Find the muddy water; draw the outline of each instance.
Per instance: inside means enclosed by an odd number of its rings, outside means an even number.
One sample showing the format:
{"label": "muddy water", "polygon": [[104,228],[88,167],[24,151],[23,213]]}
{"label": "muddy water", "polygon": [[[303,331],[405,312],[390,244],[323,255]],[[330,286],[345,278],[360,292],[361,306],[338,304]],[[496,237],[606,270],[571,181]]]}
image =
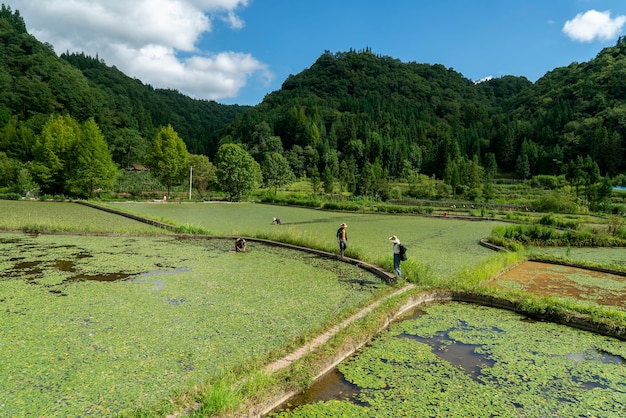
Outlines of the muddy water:
{"label": "muddy water", "polygon": [[528,261],[515,267],[492,282],[494,286],[502,288],[513,288],[530,293],[543,296],[554,296],[565,297],[593,302],[602,305],[618,307],[626,310],[626,277],[614,274],[599,272],[573,267]]}
{"label": "muddy water", "polygon": [[360,390],[359,387],[347,381],[337,369],[334,369],[329,372],[317,380],[308,388],[303,392],[293,397],[278,409],[281,410],[292,409],[302,405],[323,401],[352,399],[354,401]]}
{"label": "muddy water", "polygon": [[[626,309],[626,277],[572,267],[534,262],[525,262],[499,277],[491,284],[504,288],[512,288],[540,295],[566,297],[588,301],[604,305]],[[477,345],[460,343],[449,336],[457,329],[451,329],[430,337],[426,337],[405,333],[398,334],[397,338],[405,338],[429,345],[437,356],[461,370],[475,381],[485,379],[480,370],[491,368],[495,364],[493,360],[484,355]],[[291,399],[273,412],[280,414],[281,411],[292,410],[300,406],[331,400],[349,399],[349,402],[360,403],[357,398],[361,388],[348,382],[338,370],[333,370],[301,394]],[[564,356],[576,362],[597,362],[621,367],[626,366],[626,358],[593,347],[581,352],[570,352]],[[584,390],[600,389],[610,389],[600,381],[588,381],[573,376],[574,381]],[[416,317],[424,313],[418,308],[412,316]],[[496,327],[489,332],[498,333],[503,332]],[[457,327],[463,328],[465,322],[461,321]]]}
{"label": "muddy water", "polygon": [[[531,330],[534,325],[541,326],[541,322],[534,321],[520,316],[518,322],[526,325],[527,331],[523,335],[527,336],[528,341],[517,340],[521,336],[515,333],[508,337],[509,333],[495,324],[484,328],[474,319],[469,323],[461,319],[453,320],[454,325],[428,337],[419,335],[419,328],[406,327],[413,331],[400,333],[391,338],[398,339],[407,339],[428,345],[439,359],[461,371],[479,385],[493,384],[498,385],[503,374],[490,372],[501,367],[497,364],[499,360],[492,358],[493,352],[488,348],[494,338],[490,338],[489,334],[513,338],[518,346],[526,346],[530,361],[522,359],[524,364],[533,366],[539,357],[534,351],[534,335]],[[339,370],[335,369],[301,393],[270,413],[269,416],[281,416],[303,406],[331,400],[336,400],[358,405],[373,411],[376,406],[359,399],[362,388],[347,381]],[[555,357],[555,363],[560,363],[559,356],[577,363],[584,369],[592,370],[590,363],[613,365],[620,368],[626,366],[626,360],[623,356],[593,347],[588,347],[583,350],[551,354]],[[616,390],[615,386],[607,376],[599,377],[573,371],[570,377],[577,387],[568,389],[575,391],[580,390],[589,391],[595,389],[607,390],[606,394]],[[400,354],[381,350],[381,357],[374,360],[384,364],[390,363],[390,367],[411,368],[416,364],[405,363],[407,359]],[[465,331],[473,334],[478,328],[487,340],[484,344],[468,344],[460,342],[458,336]],[[517,374],[526,374],[526,370],[513,367],[504,376],[508,379]],[[527,416],[523,405],[514,403],[520,409],[519,416]],[[381,395],[373,398],[392,400],[394,395]],[[378,390],[386,392],[395,390],[387,386]],[[408,380],[415,381],[413,372],[408,372]],[[552,370],[547,372],[539,378],[540,384],[542,379],[551,374]],[[368,345],[358,357],[364,355],[371,349]],[[507,363],[509,356],[499,358]],[[375,370],[376,367],[365,366],[367,370]],[[413,354],[421,359],[418,349]],[[546,394],[546,402],[554,394]],[[405,319],[409,321],[419,318],[414,317]],[[437,371],[430,369],[434,375],[438,375]],[[429,362],[432,367],[437,367],[435,363]],[[558,335],[558,331],[554,330],[552,335]],[[562,391],[558,396],[565,396]],[[393,376],[403,376],[399,373]],[[607,403],[612,398],[607,397]],[[372,392],[371,388],[365,391]]]}
{"label": "muddy water", "polygon": [[[48,262],[36,261],[22,261],[18,258],[10,260],[15,263],[12,268],[4,272],[0,275],[0,279],[20,279],[25,281],[30,284],[37,285],[39,279],[43,278],[44,271],[56,270],[65,273],[77,273],[75,261],[84,258],[93,257],[86,253],[77,253],[74,260],[66,259],[53,260]],[[153,276],[175,274],[183,273],[189,271],[189,267],[184,266],[166,270],[156,270],[147,272],[140,274],[130,274],[121,272],[97,274],[88,274],[80,273],[71,275],[55,285],[44,285],[51,288],[50,292],[59,295],[64,295],[64,291],[54,288],[55,286],[77,282],[86,281],[112,282],[116,281],[129,280],[138,283],[154,283],[156,290],[161,290],[164,286],[164,281],[159,279],[153,278]]]}

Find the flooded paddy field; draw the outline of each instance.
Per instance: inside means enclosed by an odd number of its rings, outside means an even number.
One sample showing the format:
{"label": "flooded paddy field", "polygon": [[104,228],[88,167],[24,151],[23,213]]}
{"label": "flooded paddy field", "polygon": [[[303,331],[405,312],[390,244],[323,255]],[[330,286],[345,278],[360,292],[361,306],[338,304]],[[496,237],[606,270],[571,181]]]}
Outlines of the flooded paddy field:
{"label": "flooded paddy field", "polygon": [[[274,233],[280,241],[280,234],[306,238],[310,242],[328,246],[329,251],[336,251],[336,230],[342,222],[348,223],[348,257],[353,250],[359,259],[381,265],[385,258],[392,259],[388,237],[396,234],[409,249],[408,260],[425,266],[438,276],[446,277],[493,257],[493,251],[477,244],[479,240],[489,236],[494,226],[506,224],[501,222],[446,219],[408,215],[398,215],[367,213],[350,213],[327,211],[305,208],[248,203],[207,203],[175,204],[121,203],[107,205],[115,209],[155,219],[168,219],[179,224],[191,224],[199,226],[217,235],[267,236]],[[272,225],[271,220],[276,216],[282,220],[282,226]]]}
{"label": "flooded paddy field", "polygon": [[626,275],[613,274],[568,266],[537,262],[527,261],[516,266],[493,281],[492,285],[500,288],[513,289],[543,296],[554,296],[579,300],[626,310]]}
{"label": "flooded paddy field", "polygon": [[325,416],[375,417],[420,416],[525,417],[618,417],[626,408],[626,345],[621,341],[557,324],[535,321],[505,310],[454,302],[426,305],[423,311],[412,318],[392,324],[390,328],[356,355],[340,364],[337,372],[320,381],[298,399],[293,399],[269,416],[294,417]]}
{"label": "flooded paddy field", "polygon": [[533,247],[529,247],[530,253],[557,257],[561,257],[566,260],[582,262],[594,263],[602,265],[616,266],[626,270],[626,248],[620,247]]}
{"label": "flooded paddy field", "polygon": [[234,253],[232,240],[212,239],[179,239],[169,236],[101,236],[0,233],[0,377],[0,416],[113,416],[139,408],[158,409],[169,404],[170,399],[254,359],[262,360],[274,351],[332,324],[356,306],[372,299],[387,287],[379,278],[355,266],[292,250],[249,242],[247,254]]}

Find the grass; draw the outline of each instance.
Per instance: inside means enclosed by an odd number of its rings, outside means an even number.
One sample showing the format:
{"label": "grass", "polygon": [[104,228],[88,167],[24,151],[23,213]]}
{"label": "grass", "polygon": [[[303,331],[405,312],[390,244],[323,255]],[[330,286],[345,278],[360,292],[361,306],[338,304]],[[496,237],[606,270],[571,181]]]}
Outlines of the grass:
{"label": "grass", "polygon": [[567,263],[574,263],[582,266],[597,267],[607,267],[617,271],[626,272],[626,249],[622,247],[609,248],[603,247],[531,247],[527,250],[535,258],[550,260],[557,260]]}
{"label": "grass", "polygon": [[100,211],[70,202],[15,201],[0,200],[0,230],[20,230],[33,233],[42,232],[74,232],[120,234],[162,234],[167,233],[163,229],[147,225],[141,222]]}
{"label": "grass", "polygon": [[[338,252],[335,234],[340,223],[347,222],[349,242],[347,256],[361,259],[383,266],[390,265],[392,258],[392,246],[387,238],[396,234],[409,249],[408,256],[412,262],[430,270],[439,277],[446,277],[492,256],[493,252],[476,244],[478,240],[489,236],[493,227],[502,223],[496,222],[479,222],[467,220],[443,219],[406,215],[389,215],[329,212],[309,209],[249,203],[225,204],[171,204],[126,203],[107,205],[114,208],[149,217],[156,220],[172,222],[178,225],[193,224],[215,235],[244,236],[255,236],[298,244],[333,252]],[[279,217],[283,222],[282,226],[271,225],[272,217]]]}

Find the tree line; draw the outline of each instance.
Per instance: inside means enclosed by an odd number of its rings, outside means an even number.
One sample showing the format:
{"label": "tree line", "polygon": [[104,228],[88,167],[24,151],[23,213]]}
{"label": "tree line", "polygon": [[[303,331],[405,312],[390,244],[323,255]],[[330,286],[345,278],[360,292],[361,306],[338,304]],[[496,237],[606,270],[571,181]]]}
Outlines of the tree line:
{"label": "tree line", "polygon": [[[78,144],[97,147],[92,156],[123,169],[134,163],[144,163],[160,171],[153,154],[162,135],[179,137],[187,152],[185,172],[214,160],[217,174],[220,160],[234,160],[226,155],[227,148],[248,172],[248,178],[275,190],[290,179],[307,177],[315,189],[332,192],[336,183],[347,193],[389,198],[391,181],[409,182],[409,193],[416,197],[458,197],[474,200],[489,200],[493,194],[493,181],[498,175],[526,179],[542,176],[562,177],[589,199],[604,195],[611,182],[623,181],[626,168],[626,95],[626,40],[620,38],[614,47],[605,48],[592,61],[555,69],[533,84],[524,77],[505,76],[476,84],[452,69],[436,64],[404,63],[391,57],[376,55],[369,49],[336,53],[324,52],[311,67],[286,79],[280,90],[271,93],[256,107],[221,105],[211,101],[193,100],[173,90],[156,89],[128,77],[98,58],[69,52],[57,57],[50,45],[41,43],[29,34],[19,13],[2,4],[0,16],[0,102],[0,189],[25,189],[17,184],[35,184],[42,192],[90,194],[111,184],[106,175],[91,188],[75,182],[78,168],[66,165],[66,154],[78,153]],[[51,125],[69,126],[74,139],[50,140]],[[232,177],[227,194],[237,199],[246,194]],[[160,178],[168,188],[183,176]],[[432,178],[444,181],[436,190],[427,186]],[[255,162],[242,162],[243,152]],[[211,181],[198,179],[200,185]]]}

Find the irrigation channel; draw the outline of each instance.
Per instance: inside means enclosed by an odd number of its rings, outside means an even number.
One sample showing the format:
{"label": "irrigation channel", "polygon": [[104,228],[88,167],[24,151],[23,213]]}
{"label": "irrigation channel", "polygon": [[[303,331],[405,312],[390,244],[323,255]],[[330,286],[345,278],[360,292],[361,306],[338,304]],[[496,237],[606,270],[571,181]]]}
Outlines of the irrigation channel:
{"label": "irrigation channel", "polygon": [[[619,417],[626,411],[626,347],[620,339],[611,337],[616,330],[601,327],[585,319],[547,322],[515,312],[516,307],[506,301],[493,298],[477,298],[451,292],[430,292],[414,297],[400,309],[398,319],[384,326],[386,330],[356,352],[347,353],[341,362],[325,370],[305,392],[283,399],[257,415],[290,417],[319,416],[508,416],[512,417],[575,416]],[[619,310],[626,309],[626,279],[622,275],[530,261],[520,265],[492,281],[491,286],[538,294],[581,299],[593,304],[609,305]],[[285,365],[298,357],[296,353],[281,360]]]}

